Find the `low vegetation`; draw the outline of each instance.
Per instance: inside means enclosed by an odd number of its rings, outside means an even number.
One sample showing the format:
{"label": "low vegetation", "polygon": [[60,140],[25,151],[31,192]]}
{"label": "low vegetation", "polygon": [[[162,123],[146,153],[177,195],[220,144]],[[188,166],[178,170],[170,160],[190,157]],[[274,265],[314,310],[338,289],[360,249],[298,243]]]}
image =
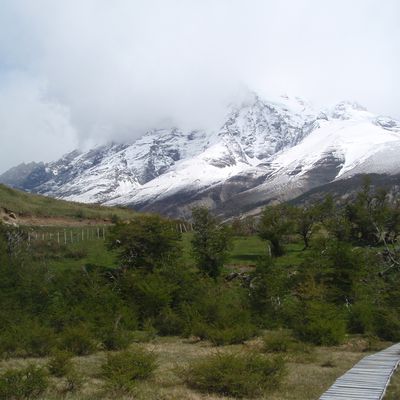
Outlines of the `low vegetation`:
{"label": "low vegetation", "polygon": [[134,349],[116,354],[108,355],[107,360],[101,367],[102,371],[101,375],[104,379],[106,388],[112,391],[121,392],[130,392],[136,387],[138,382],[152,377],[154,372],[157,367],[157,359],[155,354],[136,346]]}
{"label": "low vegetation", "polygon": [[197,360],[185,371],[185,380],[189,386],[202,392],[208,393],[212,393],[239,398],[248,397],[252,398],[275,390],[280,384],[283,378],[285,371],[285,364],[282,358],[271,359],[267,358],[262,355],[254,353],[217,353]]}
{"label": "low vegetation", "polygon": [[45,392],[49,385],[49,383],[46,371],[42,368],[37,367],[33,364],[21,369],[8,369],[0,375],[0,399],[27,399],[38,398]]}

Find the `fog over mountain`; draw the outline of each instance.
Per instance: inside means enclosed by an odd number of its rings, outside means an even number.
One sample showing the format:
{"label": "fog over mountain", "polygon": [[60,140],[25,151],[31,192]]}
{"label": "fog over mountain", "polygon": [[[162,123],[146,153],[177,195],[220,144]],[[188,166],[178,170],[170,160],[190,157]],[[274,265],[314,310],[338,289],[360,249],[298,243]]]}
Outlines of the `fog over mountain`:
{"label": "fog over mountain", "polygon": [[269,99],[288,93],[308,99],[318,107],[336,103],[342,100],[356,100],[374,113],[400,118],[400,24],[400,3],[396,0],[356,0],[350,1],[287,0],[279,1],[257,0],[186,0],[113,1],[97,0],[55,2],[51,0],[2,0],[0,14],[0,173],[21,162],[54,160],[76,148],[86,149],[110,141],[127,142],[139,137],[150,129],[178,127],[186,131],[193,129],[218,130],[224,122],[227,104],[236,102],[246,96],[248,88]]}

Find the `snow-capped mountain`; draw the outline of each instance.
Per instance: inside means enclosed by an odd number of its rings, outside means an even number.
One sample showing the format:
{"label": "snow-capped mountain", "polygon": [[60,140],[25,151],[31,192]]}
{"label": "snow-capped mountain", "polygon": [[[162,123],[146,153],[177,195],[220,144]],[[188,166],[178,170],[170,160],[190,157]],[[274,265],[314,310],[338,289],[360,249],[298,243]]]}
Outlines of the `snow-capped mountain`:
{"label": "snow-capped mountain", "polygon": [[177,128],[149,131],[140,138],[129,143],[103,145],[84,153],[76,151],[68,154],[56,162],[24,165],[12,169],[0,177],[0,181],[27,190],[69,200],[100,203],[112,205],[120,204],[132,206],[138,209],[156,211],[174,215],[185,215],[194,204],[205,204],[226,215],[254,209],[270,201],[286,200],[297,196],[317,186],[363,173],[400,174],[400,122],[387,117],[377,116],[355,103],[341,102],[331,109],[317,110],[299,98],[282,97],[277,102],[265,101],[252,94],[247,100],[238,105],[232,105],[221,128],[216,131],[197,130],[186,132]]}

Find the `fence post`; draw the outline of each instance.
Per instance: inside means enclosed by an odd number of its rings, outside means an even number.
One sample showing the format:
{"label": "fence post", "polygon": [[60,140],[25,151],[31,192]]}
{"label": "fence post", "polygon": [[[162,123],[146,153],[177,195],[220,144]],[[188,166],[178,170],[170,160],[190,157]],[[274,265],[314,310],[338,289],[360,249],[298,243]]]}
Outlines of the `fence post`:
{"label": "fence post", "polygon": [[67,244],[67,238],[66,231],[64,228],[64,244]]}
{"label": "fence post", "polygon": [[59,245],[60,243],[60,234],[61,233],[57,232],[57,239]]}

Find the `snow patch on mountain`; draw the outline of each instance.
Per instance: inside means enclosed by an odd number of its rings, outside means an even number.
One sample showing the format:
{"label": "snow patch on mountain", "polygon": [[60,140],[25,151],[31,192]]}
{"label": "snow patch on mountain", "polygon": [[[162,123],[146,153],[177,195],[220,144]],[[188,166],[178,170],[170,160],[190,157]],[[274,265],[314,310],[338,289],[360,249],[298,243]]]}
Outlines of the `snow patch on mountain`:
{"label": "snow patch on mountain", "polygon": [[17,187],[55,197],[84,202],[146,206],[163,202],[181,202],[188,196],[209,196],[213,191],[219,195],[219,202],[235,201],[239,205],[254,202],[259,203],[268,198],[289,198],[317,185],[363,173],[377,172],[390,174],[399,171],[400,123],[392,118],[374,115],[355,102],[342,102],[329,109],[317,110],[301,98],[285,96],[273,101],[266,101],[252,93],[242,103],[229,106],[225,120],[220,129],[213,131],[196,130],[186,131],[177,128],[150,130],[138,139],[128,143],[103,145],[86,152],[75,151],[52,163],[17,167],[3,176],[10,185],[10,180],[16,182]]}

